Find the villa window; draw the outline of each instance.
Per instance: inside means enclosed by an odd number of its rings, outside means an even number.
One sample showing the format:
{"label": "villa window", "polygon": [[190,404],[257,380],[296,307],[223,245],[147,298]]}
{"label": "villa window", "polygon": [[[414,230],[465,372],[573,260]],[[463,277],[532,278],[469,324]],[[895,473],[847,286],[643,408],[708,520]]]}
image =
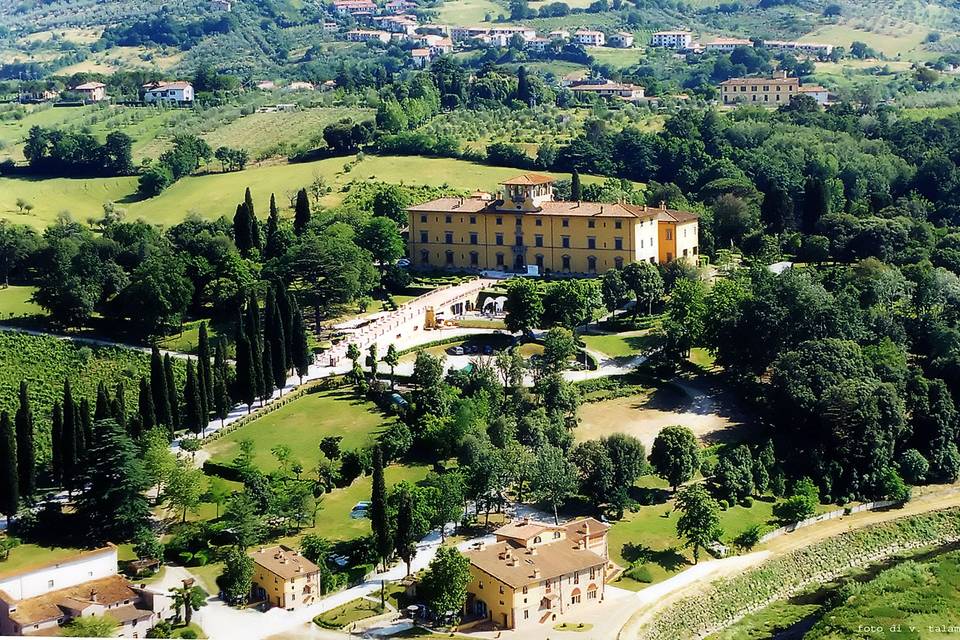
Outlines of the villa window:
{"label": "villa window", "polygon": [[542,247],[543,245],[543,236],[539,234],[535,236],[535,246],[538,247]]}
{"label": "villa window", "polygon": [[623,248],[623,240],[621,237],[617,237],[614,241],[616,251],[617,250],[622,250]]}
{"label": "villa window", "polygon": [[420,218],[420,222],[423,223],[427,223],[427,216],[425,215],[421,215]]}
{"label": "villa window", "polygon": [[420,242],[423,243],[428,243],[428,233],[421,230],[420,235]]}
{"label": "villa window", "polygon": [[673,239],[673,235],[672,230],[668,228],[665,233],[666,240],[670,241],[671,240]]}
{"label": "villa window", "polygon": [[577,595],[573,595],[571,598],[571,604],[579,604],[581,601],[581,597],[578,593]]}
{"label": "villa window", "polygon": [[445,222],[449,224],[450,223],[452,223],[452,216],[450,215],[446,215],[445,218]]}
{"label": "villa window", "polygon": [[538,254],[535,256],[535,260],[536,264],[540,270],[543,270],[544,266],[544,257],[542,254]]}
{"label": "villa window", "polygon": [[562,236],[561,240],[561,244],[562,248],[570,248],[570,237],[568,236]]}
{"label": "villa window", "polygon": [[563,255],[562,258],[562,269],[568,272],[571,268],[570,263],[571,265],[571,259],[569,255]]}
{"label": "villa window", "polygon": [[597,264],[596,263],[597,259],[593,256],[588,256],[588,271],[592,273],[596,272],[597,268]]}
{"label": "villa window", "polygon": [[503,245],[503,234],[501,233],[497,233],[495,237],[495,241],[497,245]]}
{"label": "villa window", "polygon": [[474,251],[470,253],[470,262],[471,266],[478,266],[479,262],[479,256],[478,252]]}
{"label": "villa window", "polygon": [[470,224],[472,225],[476,224],[477,219],[476,216],[470,216]]}
{"label": "villa window", "polygon": [[478,234],[476,233],[471,233],[470,236],[470,244],[474,245],[478,244]]}
{"label": "villa window", "polygon": [[522,592],[523,594],[527,594],[528,592],[528,588],[527,586],[523,586],[522,588]]}
{"label": "villa window", "polygon": [[596,247],[596,238],[594,237],[588,237],[587,241],[587,245],[588,249],[595,249]]}
{"label": "villa window", "polygon": [[453,251],[446,251],[445,254],[445,260],[447,265],[453,265],[454,263],[454,255]]}
{"label": "villa window", "polygon": [[500,253],[496,253],[496,265],[500,267],[504,266],[504,254]]}
{"label": "villa window", "polygon": [[421,251],[421,263],[427,265],[425,264],[429,264],[429,251],[425,250]]}
{"label": "villa window", "polygon": [[589,590],[587,593],[587,598],[590,599],[596,599],[597,595],[596,596],[597,592],[596,589],[592,589],[594,590]]}
{"label": "villa window", "polygon": [[499,593],[502,594],[504,593],[504,589],[502,585],[500,585],[499,588]]}
{"label": "villa window", "polygon": [[538,227],[542,226],[543,221],[539,218],[538,217],[535,221],[535,226],[539,226]]}
{"label": "villa window", "polygon": [[529,610],[524,609],[524,620],[529,619]]}
{"label": "villa window", "polygon": [[614,222],[615,229],[621,229],[622,227],[622,221],[618,220]]}
{"label": "villa window", "polygon": [[614,260],[614,264],[615,268],[619,270],[623,268],[623,258],[621,257],[616,257]]}
{"label": "villa window", "polygon": [[445,243],[448,244],[452,244],[454,241],[452,232],[446,232],[445,235]]}
{"label": "villa window", "polygon": [[588,220],[588,228],[595,228],[595,220],[591,220]]}
{"label": "villa window", "polygon": [[495,220],[496,225],[502,225],[502,217],[497,216]]}
{"label": "villa window", "polygon": [[565,227],[569,227],[569,219],[565,218],[563,218],[562,221],[562,227],[567,228]]}

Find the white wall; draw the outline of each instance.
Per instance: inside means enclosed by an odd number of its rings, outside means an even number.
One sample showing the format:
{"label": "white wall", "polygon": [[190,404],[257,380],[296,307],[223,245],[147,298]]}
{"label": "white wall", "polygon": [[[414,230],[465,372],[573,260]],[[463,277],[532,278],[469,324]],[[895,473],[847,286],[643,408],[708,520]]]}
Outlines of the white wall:
{"label": "white wall", "polygon": [[94,552],[90,552],[82,557],[30,571],[6,578],[0,579],[0,589],[17,601],[38,596],[53,591],[77,585],[85,582],[115,575],[118,569],[117,560],[117,551],[114,546]]}

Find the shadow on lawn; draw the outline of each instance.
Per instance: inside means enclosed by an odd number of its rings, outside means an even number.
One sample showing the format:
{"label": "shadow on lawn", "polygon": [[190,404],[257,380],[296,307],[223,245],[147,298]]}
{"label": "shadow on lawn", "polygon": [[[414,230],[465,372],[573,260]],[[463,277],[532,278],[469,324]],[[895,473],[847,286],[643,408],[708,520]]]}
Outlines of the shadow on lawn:
{"label": "shadow on lawn", "polygon": [[628,542],[623,546],[621,554],[624,559],[631,563],[655,563],[666,571],[675,571],[688,564],[688,560],[674,547],[661,550],[655,550],[645,545]]}

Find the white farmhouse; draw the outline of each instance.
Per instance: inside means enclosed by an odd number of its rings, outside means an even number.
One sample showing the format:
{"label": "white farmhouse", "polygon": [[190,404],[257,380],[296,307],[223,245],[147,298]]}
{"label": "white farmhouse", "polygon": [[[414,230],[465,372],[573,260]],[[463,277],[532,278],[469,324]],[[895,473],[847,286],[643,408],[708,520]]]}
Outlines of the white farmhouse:
{"label": "white farmhouse", "polygon": [[149,104],[154,103],[175,103],[179,104],[192,103],[194,100],[194,89],[191,83],[184,81],[176,81],[174,82],[155,82],[144,85],[144,102]]}

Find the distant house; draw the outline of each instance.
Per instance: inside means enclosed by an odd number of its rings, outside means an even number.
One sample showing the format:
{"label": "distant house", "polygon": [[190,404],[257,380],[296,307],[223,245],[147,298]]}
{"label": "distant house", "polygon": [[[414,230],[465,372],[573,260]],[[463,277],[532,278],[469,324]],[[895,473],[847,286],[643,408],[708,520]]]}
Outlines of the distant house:
{"label": "distant house", "polygon": [[823,105],[827,104],[829,101],[829,91],[824,87],[817,85],[808,85],[799,87],[799,93],[803,95],[807,95],[813,98],[818,104]]}
{"label": "distant house", "polygon": [[323,33],[335,33],[339,30],[339,26],[336,22],[330,21],[324,21],[322,24],[322,29]]}
{"label": "distant house", "polygon": [[791,98],[799,93],[800,86],[799,79],[787,77],[786,71],[781,71],[770,78],[756,78],[752,77],[740,78],[732,78],[720,83],[721,102],[725,104],[748,103],[769,106],[779,106],[790,102]]}
{"label": "distant house", "polygon": [[262,547],[248,554],[254,562],[254,572],[251,597],[255,601],[263,602],[290,611],[299,609],[313,604],[320,595],[320,568],[298,552],[284,545]]}
{"label": "distant house", "polygon": [[387,43],[390,41],[391,37],[390,33],[380,30],[374,30],[357,29],[346,32],[345,36],[348,41],[357,42],[363,42],[378,41],[383,43]]}
{"label": "distant house", "polygon": [[182,104],[194,102],[194,89],[191,83],[184,81],[177,81],[175,82],[154,82],[143,86],[145,103],[173,103]]}
{"label": "distant house", "polygon": [[718,37],[703,44],[704,50],[708,52],[714,51],[719,52],[729,52],[738,47],[753,47],[753,42],[747,39],[723,37]]}
{"label": "distant house", "polygon": [[107,99],[106,90],[106,85],[99,82],[89,82],[76,86],[71,90],[81,95],[85,101],[96,102],[102,101]]}
{"label": "distant house", "polygon": [[148,630],[161,620],[173,615],[172,600],[168,595],[132,585],[117,573],[117,548],[111,545],[91,551],[85,551],[58,561],[19,569],[0,575],[0,634],[7,636],[47,636],[60,635],[60,628],[76,618],[109,615],[119,623],[119,636],[131,638],[145,637]]}
{"label": "distant house", "polygon": [[658,214],[658,241],[659,261],[664,264],[677,260],[687,262],[696,261],[698,257],[698,231],[699,217],[693,213],[682,211],[666,209],[665,205],[661,203],[661,208]]}
{"label": "distant house", "polygon": [[777,52],[783,52],[822,58],[830,56],[833,50],[834,46],[830,44],[816,43],[806,43],[791,41],[782,41],[771,40],[763,42],[763,46],[769,50]]}
{"label": "distant house", "polygon": [[411,51],[411,57],[414,65],[418,68],[422,68],[428,65],[431,59],[431,53],[429,48],[416,48]]}
{"label": "distant house", "polygon": [[211,5],[214,9],[223,11],[228,12],[232,12],[232,0],[211,0]]}
{"label": "distant house", "polygon": [[605,36],[603,32],[594,30],[579,30],[574,33],[574,40],[578,43],[584,46],[604,46],[605,42]]}
{"label": "distant house", "polygon": [[405,0],[390,0],[383,5],[386,12],[393,13],[404,13],[416,7],[416,3]]}
{"label": "distant house", "polygon": [[550,38],[536,37],[526,42],[526,47],[532,51],[541,52],[547,51],[553,41]]}
{"label": "distant house", "polygon": [[605,81],[590,81],[586,82],[574,84],[569,87],[575,96],[580,97],[588,95],[597,95],[603,97],[609,97],[616,98],[628,101],[637,101],[644,98],[644,88],[640,86],[627,83],[620,83]]}
{"label": "distant house", "polygon": [[276,83],[270,80],[265,80],[256,83],[255,87],[260,90],[267,91],[271,91],[276,89]]}
{"label": "distant house", "polygon": [[548,35],[549,39],[553,39],[570,40],[570,32],[562,29],[551,31]]}
{"label": "distant house", "polygon": [[315,90],[315,86],[312,83],[300,81],[294,81],[285,87],[285,91],[311,91]]}
{"label": "distant house", "polygon": [[414,16],[398,15],[393,16],[383,16],[374,19],[382,29],[390,33],[411,35],[415,33],[418,26],[418,22]]}
{"label": "distant house", "polygon": [[685,50],[690,48],[692,43],[692,32],[685,30],[674,30],[670,31],[660,31],[652,34],[650,44],[654,47],[660,47],[678,50]]}
{"label": "distant house", "polygon": [[634,41],[634,36],[632,33],[624,32],[616,32],[609,37],[609,44],[614,47],[623,48],[629,48],[633,47]]}
{"label": "distant house", "polygon": [[334,0],[333,5],[334,11],[341,15],[350,15],[354,16],[369,15],[374,15],[377,10],[377,5],[371,0]]}

